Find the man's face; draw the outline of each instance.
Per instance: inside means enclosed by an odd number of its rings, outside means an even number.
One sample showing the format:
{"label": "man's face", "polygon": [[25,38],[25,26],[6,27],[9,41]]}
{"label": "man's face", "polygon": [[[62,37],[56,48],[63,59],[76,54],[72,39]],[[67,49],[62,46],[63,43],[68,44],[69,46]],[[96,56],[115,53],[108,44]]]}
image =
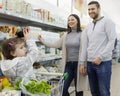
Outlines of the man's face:
{"label": "man's face", "polygon": [[97,19],[100,13],[100,8],[96,8],[98,7],[94,4],[90,4],[92,5],[88,5],[88,12],[89,16],[93,19]]}

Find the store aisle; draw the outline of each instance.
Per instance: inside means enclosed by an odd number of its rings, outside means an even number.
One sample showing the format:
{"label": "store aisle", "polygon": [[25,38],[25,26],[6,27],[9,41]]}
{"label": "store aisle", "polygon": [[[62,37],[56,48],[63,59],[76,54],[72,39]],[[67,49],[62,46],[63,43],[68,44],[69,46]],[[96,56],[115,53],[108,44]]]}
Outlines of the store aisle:
{"label": "store aisle", "polygon": [[[112,74],[111,87],[111,96],[120,96],[120,64],[114,64],[112,68]],[[83,96],[91,96],[89,91],[85,92],[85,95]],[[73,94],[75,93],[71,94],[71,96],[76,96]]]}
{"label": "store aisle", "polygon": [[111,96],[120,96],[120,63],[118,64],[113,65],[112,79],[111,84],[112,82],[111,87]]}

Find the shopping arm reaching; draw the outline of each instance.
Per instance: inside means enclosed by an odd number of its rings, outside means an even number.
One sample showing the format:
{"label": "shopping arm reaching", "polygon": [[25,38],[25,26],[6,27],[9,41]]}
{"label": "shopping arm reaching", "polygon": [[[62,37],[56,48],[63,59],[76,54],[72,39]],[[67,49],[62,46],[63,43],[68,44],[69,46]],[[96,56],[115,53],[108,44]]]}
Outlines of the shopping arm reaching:
{"label": "shopping arm reaching", "polygon": [[45,41],[43,37],[40,35],[39,34],[38,38],[40,42],[49,47],[56,48],[61,48],[62,46],[63,37],[62,37],[57,41],[53,42]]}

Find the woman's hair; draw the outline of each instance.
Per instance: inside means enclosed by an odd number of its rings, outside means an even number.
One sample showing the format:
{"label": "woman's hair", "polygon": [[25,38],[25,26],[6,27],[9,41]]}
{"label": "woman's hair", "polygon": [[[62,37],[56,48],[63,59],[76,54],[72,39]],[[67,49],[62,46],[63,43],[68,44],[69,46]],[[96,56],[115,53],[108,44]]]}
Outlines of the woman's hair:
{"label": "woman's hair", "polygon": [[[80,20],[78,16],[75,14],[70,14],[68,18],[71,16],[75,17],[77,20],[77,32],[81,32],[82,31],[81,26]],[[67,29],[69,34],[72,30],[70,26],[68,25],[70,24],[67,24]]]}
{"label": "woman's hair", "polygon": [[5,39],[2,44],[2,52],[5,59],[13,59],[15,57],[11,55],[11,52],[14,52],[16,48],[16,44],[19,44],[24,43],[24,39],[19,38],[15,37],[16,38]]}

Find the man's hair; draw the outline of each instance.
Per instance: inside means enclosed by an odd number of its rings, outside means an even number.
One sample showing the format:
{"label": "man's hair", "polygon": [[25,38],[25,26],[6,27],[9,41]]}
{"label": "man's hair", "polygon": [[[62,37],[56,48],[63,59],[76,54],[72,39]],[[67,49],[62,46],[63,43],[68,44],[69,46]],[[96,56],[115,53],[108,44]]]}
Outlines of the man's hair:
{"label": "man's hair", "polygon": [[87,4],[90,5],[94,4],[98,7],[96,8],[100,8],[100,6],[99,2],[95,1],[92,1]]}

